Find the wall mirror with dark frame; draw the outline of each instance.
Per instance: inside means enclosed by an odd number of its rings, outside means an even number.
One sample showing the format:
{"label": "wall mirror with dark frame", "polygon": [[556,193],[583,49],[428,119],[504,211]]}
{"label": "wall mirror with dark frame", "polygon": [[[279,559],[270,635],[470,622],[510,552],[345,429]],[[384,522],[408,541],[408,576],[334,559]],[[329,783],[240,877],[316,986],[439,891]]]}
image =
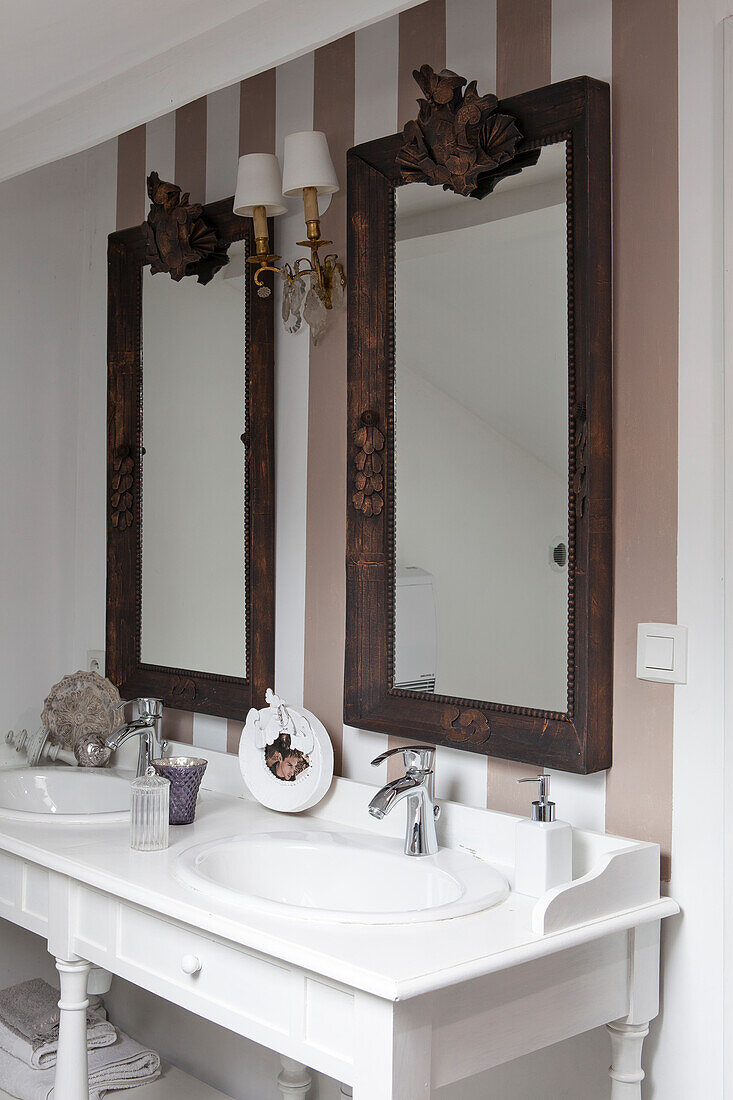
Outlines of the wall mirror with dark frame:
{"label": "wall mirror with dark frame", "polygon": [[424,95],[419,116],[403,132],[355,148],[349,152],[349,469],[345,720],[352,725],[569,771],[589,772],[610,766],[612,662],[610,180],[609,94],[607,85],[582,77],[499,102],[450,72],[435,73],[426,66],[415,75]]}
{"label": "wall mirror with dark frame", "polygon": [[273,299],[257,296],[246,256],[255,250],[251,220],[233,215],[231,198],[201,208],[153,173],[147,183],[152,204],[147,223],[109,236],[108,408],[107,674],[125,696],[157,696],[170,706],[243,720],[274,679]]}

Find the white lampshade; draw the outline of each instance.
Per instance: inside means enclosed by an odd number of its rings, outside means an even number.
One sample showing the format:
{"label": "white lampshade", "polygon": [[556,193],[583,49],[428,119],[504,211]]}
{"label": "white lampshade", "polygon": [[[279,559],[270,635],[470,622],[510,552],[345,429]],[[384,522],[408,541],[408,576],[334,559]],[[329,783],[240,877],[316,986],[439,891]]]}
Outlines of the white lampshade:
{"label": "white lampshade", "polygon": [[276,155],[268,153],[251,153],[239,158],[236,190],[233,207],[234,214],[246,217],[252,217],[256,206],[264,206],[268,217],[275,216],[286,212],[287,206],[283,203],[280,167]]}
{"label": "white lampshade", "polygon": [[284,146],[282,193],[287,196],[300,195],[305,187],[314,187],[318,194],[319,213],[323,213],[330,203],[330,196],[340,188],[331,158],[325,133],[318,131],[305,131],[286,135]]}

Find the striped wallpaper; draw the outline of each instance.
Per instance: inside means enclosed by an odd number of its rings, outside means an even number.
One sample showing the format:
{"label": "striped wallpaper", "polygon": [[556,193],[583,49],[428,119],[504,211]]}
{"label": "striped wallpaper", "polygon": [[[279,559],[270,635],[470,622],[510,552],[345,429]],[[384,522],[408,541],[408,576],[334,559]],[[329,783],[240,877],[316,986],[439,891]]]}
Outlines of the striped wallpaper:
{"label": "striped wallpaper", "polygon": [[[254,151],[281,151],[284,135],[298,129],[324,129],[343,185],[348,147],[394,131],[416,112],[412,69],[425,62],[455,70],[503,96],[584,73],[613,83],[616,599],[614,767],[606,777],[556,776],[555,793],[561,812],[577,823],[661,842],[668,873],[671,832],[673,694],[670,687],[635,680],[635,622],[676,620],[677,440],[677,13],[675,0],[432,0],[278,67],[204,98],[118,137],[117,227],[142,222],[146,211],[145,176],[152,169],[177,182],[197,201],[213,201],[233,193],[238,154]],[[276,342],[278,540],[277,545],[277,688],[283,695],[316,711],[332,734],[339,773],[374,781],[367,762],[384,738],[342,726],[346,464],[346,326],[341,314],[318,349],[279,332]],[[439,748],[436,769],[438,795],[509,811],[524,810],[526,798],[514,781],[526,767]],[[236,750],[241,724],[203,715],[169,711],[167,736],[210,748]],[[290,255],[303,232],[302,213],[295,208],[277,222],[278,251]],[[345,192],[339,192],[324,219],[324,231],[345,255]]]}

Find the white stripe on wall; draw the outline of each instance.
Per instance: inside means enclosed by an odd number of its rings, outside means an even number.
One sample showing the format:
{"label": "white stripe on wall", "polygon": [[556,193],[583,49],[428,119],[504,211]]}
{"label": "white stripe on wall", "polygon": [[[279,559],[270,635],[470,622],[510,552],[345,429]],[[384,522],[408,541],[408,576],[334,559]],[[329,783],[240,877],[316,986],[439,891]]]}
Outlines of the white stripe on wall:
{"label": "white stripe on wall", "polygon": [[[606,771],[599,772],[589,775],[579,775],[547,769],[543,770],[552,776],[550,799],[556,803],[556,814],[558,819],[569,822],[575,827],[600,832],[605,832],[606,778]],[[536,770],[529,765],[527,775],[532,776]],[[527,813],[529,813],[530,802],[528,798]]]}
{"label": "white stripe on wall", "polygon": [[388,744],[384,734],[343,725],[342,776],[358,782],[381,785],[387,781],[387,762],[375,768],[371,766],[371,761],[387,749]]}
{"label": "white stripe on wall", "polygon": [[476,80],[479,93],[484,94],[496,91],[496,31],[497,19],[496,0],[446,0],[446,67],[471,80]]}
{"label": "white stripe on wall", "polygon": [[235,189],[239,149],[239,131],[240,85],[236,84],[211,94],[207,98],[206,198],[206,203],[214,202],[233,194]]}
{"label": "white stripe on wall", "polygon": [[435,769],[435,790],[437,798],[458,802],[467,805],[484,808],[487,802],[487,773],[488,761],[486,756],[448,747],[440,746],[436,750]]}
{"label": "white stripe on wall", "polygon": [[398,45],[399,41],[399,20],[397,16],[358,31],[355,36],[355,93],[354,116],[354,143],[358,144],[397,132]]}
{"label": "white stripe on wall", "polygon": [[[276,460],[276,622],[275,687],[278,693],[294,705],[302,704],[304,682],[306,529],[308,413],[309,336],[307,330],[294,335],[284,332],[280,317],[281,286],[279,278],[275,284],[275,404]],[[276,75],[276,148],[281,159],[285,135],[293,132],[312,129],[314,64],[313,53],[278,68]],[[304,251],[295,245],[304,235],[303,205],[293,202],[289,213],[277,218],[275,226],[275,250],[288,260]]]}
{"label": "white stripe on wall", "polygon": [[551,73],[552,82],[556,82],[582,75],[586,75],[610,82],[611,77],[612,13],[612,0],[585,0],[581,5],[575,0],[552,0]]}
{"label": "white stripe on wall", "polygon": [[194,712],[193,719],[193,743],[195,747],[221,752],[227,752],[227,719],[198,712]]}

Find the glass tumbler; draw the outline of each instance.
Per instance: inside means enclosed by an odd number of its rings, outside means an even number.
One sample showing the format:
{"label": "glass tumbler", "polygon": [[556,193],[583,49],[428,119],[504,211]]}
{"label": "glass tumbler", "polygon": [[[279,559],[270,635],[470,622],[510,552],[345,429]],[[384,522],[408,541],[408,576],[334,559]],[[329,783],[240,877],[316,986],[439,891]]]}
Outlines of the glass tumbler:
{"label": "glass tumbler", "polygon": [[170,781],[169,821],[171,825],[181,825],[190,824],[194,821],[199,790],[207,764],[206,759],[191,757],[174,757],[153,760],[151,765],[159,776],[164,777]]}
{"label": "glass tumbler", "polygon": [[148,767],[145,775],[138,777],[131,782],[131,828],[130,841],[132,850],[145,851],[154,851],[166,849],[169,843],[169,808],[170,780],[157,775],[154,768]]}

